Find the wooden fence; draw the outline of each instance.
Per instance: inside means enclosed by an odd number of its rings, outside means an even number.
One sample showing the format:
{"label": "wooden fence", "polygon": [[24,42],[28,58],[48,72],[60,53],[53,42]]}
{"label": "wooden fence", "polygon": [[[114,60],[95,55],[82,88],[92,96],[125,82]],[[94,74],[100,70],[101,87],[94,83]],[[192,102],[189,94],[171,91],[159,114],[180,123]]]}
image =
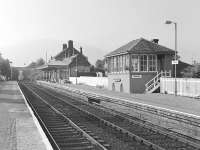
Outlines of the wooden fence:
{"label": "wooden fence", "polygon": [[[178,78],[176,79],[177,85],[177,95],[193,97],[197,97],[200,98],[200,79],[194,78]],[[161,93],[174,94],[175,92],[175,79],[173,78],[161,78],[160,87],[160,91]]]}

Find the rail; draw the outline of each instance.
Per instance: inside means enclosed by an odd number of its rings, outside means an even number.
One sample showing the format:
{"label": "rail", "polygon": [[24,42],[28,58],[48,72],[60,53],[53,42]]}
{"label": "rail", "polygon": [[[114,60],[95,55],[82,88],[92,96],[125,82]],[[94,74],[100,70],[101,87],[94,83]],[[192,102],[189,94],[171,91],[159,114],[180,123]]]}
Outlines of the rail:
{"label": "rail", "polygon": [[[179,138],[170,136],[167,134],[171,134],[169,133],[165,134],[161,132],[159,132],[165,135],[165,140],[167,140],[167,137],[170,137],[175,140],[175,142],[176,144],[179,140]],[[107,118],[101,122],[104,122],[105,124],[109,124],[109,123],[107,119],[109,118],[105,117]],[[124,130],[124,125],[122,130],[122,128],[118,128],[119,132],[121,129],[121,132],[124,132],[123,128]],[[78,104],[72,104],[76,107],[78,107]],[[180,142],[186,143],[188,142],[182,142],[185,141],[181,139]],[[53,93],[49,92],[48,93],[53,96],[54,96]],[[111,122],[110,126],[114,126],[115,122],[114,124],[112,123]],[[129,135],[130,132],[124,131]],[[145,143],[148,145],[146,142],[147,141],[142,141]],[[136,135],[135,137],[134,135],[133,137],[137,139]],[[85,111],[88,111],[88,109],[85,109]],[[153,146],[152,144],[153,148],[156,148]],[[100,115],[98,114],[97,114],[98,116]],[[110,121],[113,122],[113,120]],[[152,134],[151,134],[152,136],[154,135]],[[166,143],[168,142],[166,141],[165,141]],[[59,99],[61,100],[60,97]],[[98,112],[100,113],[99,110]],[[179,145],[178,143],[177,146]],[[78,109],[80,109],[79,107]]]}
{"label": "rail", "polygon": [[[83,130],[80,128],[73,122],[68,118],[61,112],[56,109],[56,108],[51,105],[40,96],[34,91],[29,87],[26,86],[26,88],[30,91],[39,99],[55,112],[64,118],[65,118],[68,123],[80,132],[81,132],[83,136],[87,138],[91,143],[99,147],[103,150],[107,150],[107,148],[106,148],[95,139]],[[58,150],[62,149],[59,147],[51,133],[50,133],[48,129],[45,125],[45,124],[40,117],[37,112],[38,111],[34,111],[36,112],[38,117],[39,117],[49,136],[48,137],[50,136],[51,140],[52,142],[53,140],[53,145],[55,145],[57,150]],[[29,102],[31,105],[33,109],[35,107],[32,105],[30,101]]]}

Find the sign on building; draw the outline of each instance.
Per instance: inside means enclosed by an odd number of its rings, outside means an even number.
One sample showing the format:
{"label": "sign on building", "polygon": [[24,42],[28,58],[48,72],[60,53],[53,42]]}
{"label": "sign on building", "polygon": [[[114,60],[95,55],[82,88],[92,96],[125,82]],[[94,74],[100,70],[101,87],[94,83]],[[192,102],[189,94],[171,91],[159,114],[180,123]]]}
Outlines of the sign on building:
{"label": "sign on building", "polygon": [[142,78],[142,75],[132,75],[132,78]]}
{"label": "sign on building", "polygon": [[172,64],[178,64],[178,60],[172,60]]}

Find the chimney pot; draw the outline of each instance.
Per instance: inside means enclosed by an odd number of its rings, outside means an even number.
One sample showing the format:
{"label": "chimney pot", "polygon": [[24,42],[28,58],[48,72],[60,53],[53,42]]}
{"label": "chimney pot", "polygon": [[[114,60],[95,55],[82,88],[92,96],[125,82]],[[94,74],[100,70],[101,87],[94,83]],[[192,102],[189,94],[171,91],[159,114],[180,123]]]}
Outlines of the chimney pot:
{"label": "chimney pot", "polygon": [[80,52],[82,55],[82,47],[80,47]]}
{"label": "chimney pot", "polygon": [[65,42],[63,45],[63,51],[67,49],[67,44]]}
{"label": "chimney pot", "polygon": [[158,44],[159,40],[160,39],[154,38],[156,39],[152,39],[152,42]]}
{"label": "chimney pot", "polygon": [[71,40],[69,40],[68,43],[69,48],[72,49],[73,49],[73,41]]}

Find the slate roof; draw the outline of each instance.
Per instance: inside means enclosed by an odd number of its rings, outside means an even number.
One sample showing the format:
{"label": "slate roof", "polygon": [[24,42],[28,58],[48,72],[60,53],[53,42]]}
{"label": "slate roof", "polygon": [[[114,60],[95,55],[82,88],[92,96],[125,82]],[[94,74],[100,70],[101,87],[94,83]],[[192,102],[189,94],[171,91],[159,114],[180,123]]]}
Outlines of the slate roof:
{"label": "slate roof", "polygon": [[[56,60],[57,58],[58,57],[61,55],[64,55],[66,51],[71,50],[69,47],[61,51],[55,56],[54,57]],[[76,53],[81,53],[75,48],[73,48]]]}
{"label": "slate roof", "polygon": [[174,54],[174,50],[168,48],[147,40],[143,38],[139,38],[141,39],[138,39],[131,41],[128,43],[113,51],[106,55],[105,57],[108,57],[121,54],[123,53],[127,53],[144,54],[152,53],[161,54],[166,54],[166,53],[170,54]]}
{"label": "slate roof", "polygon": [[75,55],[68,58],[65,58],[65,59],[61,61],[59,60],[52,60],[49,62],[37,68],[38,69],[40,70],[49,68],[58,67],[66,67],[72,63],[73,59],[77,57],[77,55]]}

